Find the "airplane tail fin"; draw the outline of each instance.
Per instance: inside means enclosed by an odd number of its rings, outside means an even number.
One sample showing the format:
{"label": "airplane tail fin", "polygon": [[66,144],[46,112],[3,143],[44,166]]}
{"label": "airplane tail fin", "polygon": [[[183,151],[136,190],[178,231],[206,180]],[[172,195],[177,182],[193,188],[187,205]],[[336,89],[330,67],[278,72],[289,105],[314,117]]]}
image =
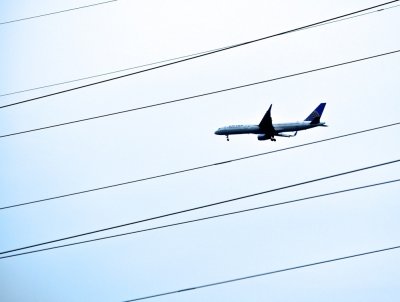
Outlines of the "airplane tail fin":
{"label": "airplane tail fin", "polygon": [[321,117],[326,104],[327,103],[320,103],[317,108],[304,120],[306,121],[310,121],[312,125],[313,124],[317,124],[320,123],[320,119]]}

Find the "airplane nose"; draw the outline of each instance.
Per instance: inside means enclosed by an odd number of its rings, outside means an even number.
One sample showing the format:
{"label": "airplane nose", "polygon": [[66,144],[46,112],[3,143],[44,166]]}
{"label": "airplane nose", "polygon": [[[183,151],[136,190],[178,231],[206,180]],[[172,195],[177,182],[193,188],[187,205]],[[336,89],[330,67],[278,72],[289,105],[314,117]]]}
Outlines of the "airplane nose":
{"label": "airplane nose", "polygon": [[214,134],[219,135],[220,134],[220,130],[218,128],[218,130],[214,132]]}

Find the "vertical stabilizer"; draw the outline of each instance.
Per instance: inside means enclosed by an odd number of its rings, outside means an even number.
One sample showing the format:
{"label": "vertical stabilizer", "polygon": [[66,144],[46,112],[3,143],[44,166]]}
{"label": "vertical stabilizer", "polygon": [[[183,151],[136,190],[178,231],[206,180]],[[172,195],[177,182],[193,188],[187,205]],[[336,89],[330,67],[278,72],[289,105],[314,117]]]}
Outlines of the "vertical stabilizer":
{"label": "vertical stabilizer", "polygon": [[306,121],[310,121],[312,125],[313,124],[317,124],[320,123],[320,119],[321,117],[326,104],[327,103],[320,103],[317,108],[304,120]]}

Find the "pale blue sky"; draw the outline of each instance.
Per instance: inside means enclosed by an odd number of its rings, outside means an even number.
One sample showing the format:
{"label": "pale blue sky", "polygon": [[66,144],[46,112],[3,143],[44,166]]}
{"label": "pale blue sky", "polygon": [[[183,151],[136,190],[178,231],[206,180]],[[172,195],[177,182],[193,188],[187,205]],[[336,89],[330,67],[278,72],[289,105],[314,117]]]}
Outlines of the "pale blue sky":
{"label": "pale blue sky", "polygon": [[[399,121],[399,98],[400,54],[395,54],[370,61],[189,101],[49,130],[0,139],[1,191],[0,206],[23,202],[164,173],[304,143]],[[0,301],[119,301],[391,246],[399,244],[399,183],[193,224],[14,258],[0,260]],[[0,26],[2,44],[0,93],[5,93],[120,69],[242,42],[304,25],[380,3],[376,0],[332,1],[136,1],[122,0],[114,3],[58,15]],[[399,159],[398,126],[383,130],[207,169],[0,212],[0,251],[119,224],[392,160]],[[400,7],[390,10],[280,37],[182,64],[18,106],[0,110],[1,135],[9,133],[126,109],[262,80],[399,49]],[[399,301],[400,252],[391,252],[155,299],[159,301]],[[398,178],[398,164],[191,213],[107,233],[112,234],[303,197]],[[250,135],[232,137],[230,142],[214,134],[216,128],[231,124],[258,123],[271,102],[273,122],[303,120],[322,101],[328,102],[322,119],[330,126],[299,133],[295,138],[263,142]],[[38,1],[0,3],[0,20],[4,21],[87,4],[94,1]],[[77,85],[73,84],[0,98],[0,105],[22,100]]]}

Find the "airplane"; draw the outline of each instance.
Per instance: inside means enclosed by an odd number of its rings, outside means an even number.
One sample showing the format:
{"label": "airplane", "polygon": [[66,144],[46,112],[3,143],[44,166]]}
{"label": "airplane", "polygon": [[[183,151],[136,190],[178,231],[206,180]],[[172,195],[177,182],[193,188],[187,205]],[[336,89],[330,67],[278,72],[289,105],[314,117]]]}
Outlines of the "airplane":
{"label": "airplane", "polygon": [[[326,103],[320,103],[316,109],[303,121],[299,122],[284,123],[274,124],[272,122],[271,113],[272,103],[269,108],[265,114],[259,125],[233,125],[219,128],[215,133],[217,135],[225,135],[229,142],[229,135],[244,134],[258,134],[258,140],[261,141],[267,140],[276,141],[275,136],[286,137],[292,137],[296,136],[297,132],[302,130],[306,130],[315,127],[322,126],[326,127],[325,122],[321,122],[320,119],[324,110]],[[295,132],[294,135],[284,134],[286,132]]]}

